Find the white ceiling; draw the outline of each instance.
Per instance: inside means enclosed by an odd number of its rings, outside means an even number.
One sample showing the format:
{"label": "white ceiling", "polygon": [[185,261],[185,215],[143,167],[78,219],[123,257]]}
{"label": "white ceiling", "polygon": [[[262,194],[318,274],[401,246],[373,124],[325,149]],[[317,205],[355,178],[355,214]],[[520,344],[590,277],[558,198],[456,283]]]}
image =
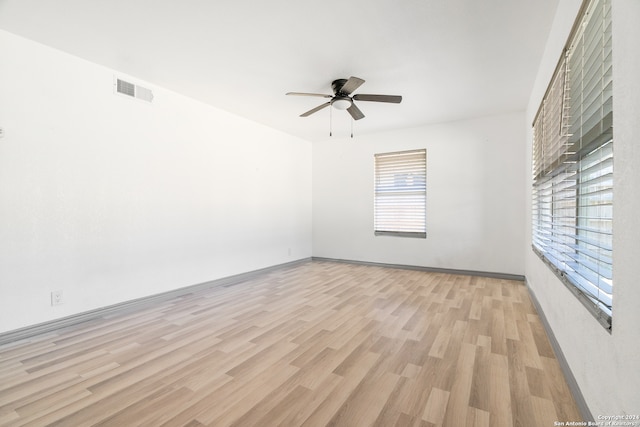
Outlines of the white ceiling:
{"label": "white ceiling", "polygon": [[[558,0],[297,0],[43,0],[0,0],[0,28],[202,101],[291,134],[313,141],[326,140],[329,129],[329,108],[305,118],[298,115],[324,102],[322,98],[284,96],[287,91],[331,93],[331,80],[353,75],[367,80],[355,93],[403,95],[400,105],[368,102],[357,103],[367,117],[354,123],[355,135],[525,109]],[[348,112],[333,110],[334,135],[347,136],[351,127]]]}

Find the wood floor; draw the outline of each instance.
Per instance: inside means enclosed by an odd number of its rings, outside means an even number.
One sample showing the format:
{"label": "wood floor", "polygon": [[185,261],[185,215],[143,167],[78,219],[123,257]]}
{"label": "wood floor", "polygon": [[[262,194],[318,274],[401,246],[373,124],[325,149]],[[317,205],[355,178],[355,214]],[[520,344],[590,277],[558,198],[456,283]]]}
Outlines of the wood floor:
{"label": "wood floor", "polygon": [[243,283],[199,291],[134,313],[101,319],[0,347],[0,426],[61,426],[327,426],[553,426],[555,421],[577,421],[581,419],[523,282],[327,262],[313,261],[273,271]]}

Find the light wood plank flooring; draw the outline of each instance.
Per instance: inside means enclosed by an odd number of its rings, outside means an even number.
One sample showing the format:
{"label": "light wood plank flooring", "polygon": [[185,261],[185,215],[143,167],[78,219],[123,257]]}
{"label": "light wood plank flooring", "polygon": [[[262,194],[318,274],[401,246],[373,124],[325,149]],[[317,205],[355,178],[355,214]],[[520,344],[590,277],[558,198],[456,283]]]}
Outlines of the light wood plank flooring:
{"label": "light wood plank flooring", "polygon": [[309,262],[276,270],[239,284],[199,291],[129,314],[114,315],[0,347],[0,425],[13,426],[317,426],[536,426],[554,426],[554,421],[581,420],[535,309],[522,282],[319,261]]}

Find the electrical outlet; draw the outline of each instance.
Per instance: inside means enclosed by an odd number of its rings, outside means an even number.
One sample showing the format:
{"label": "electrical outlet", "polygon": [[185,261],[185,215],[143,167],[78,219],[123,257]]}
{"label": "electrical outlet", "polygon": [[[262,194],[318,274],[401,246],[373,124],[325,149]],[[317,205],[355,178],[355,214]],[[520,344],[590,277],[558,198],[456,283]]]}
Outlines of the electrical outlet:
{"label": "electrical outlet", "polygon": [[63,294],[62,290],[51,291],[51,306],[60,305],[63,303]]}

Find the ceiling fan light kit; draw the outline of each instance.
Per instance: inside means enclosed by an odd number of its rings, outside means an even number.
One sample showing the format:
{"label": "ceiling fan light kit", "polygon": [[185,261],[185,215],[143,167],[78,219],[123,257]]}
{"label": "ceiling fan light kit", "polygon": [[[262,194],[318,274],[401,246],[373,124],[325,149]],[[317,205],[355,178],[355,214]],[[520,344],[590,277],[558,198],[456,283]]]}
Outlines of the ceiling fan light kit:
{"label": "ceiling fan light kit", "polygon": [[338,97],[340,98],[335,98],[331,101],[331,105],[335,108],[339,110],[345,110],[352,106],[352,102],[350,98],[346,97]]}
{"label": "ceiling fan light kit", "polygon": [[354,100],[371,102],[400,103],[402,100],[402,96],[396,95],[357,94],[353,96],[350,95],[366,81],[353,76],[348,79],[338,79],[333,81],[331,85],[334,95],[321,94],[315,93],[289,92],[285,95],[306,96],[330,98],[330,101],[320,105],[300,115],[300,117],[307,117],[326,107],[331,106],[339,110],[347,110],[351,116],[353,120],[359,120],[365,117],[361,110],[355,105]]}

